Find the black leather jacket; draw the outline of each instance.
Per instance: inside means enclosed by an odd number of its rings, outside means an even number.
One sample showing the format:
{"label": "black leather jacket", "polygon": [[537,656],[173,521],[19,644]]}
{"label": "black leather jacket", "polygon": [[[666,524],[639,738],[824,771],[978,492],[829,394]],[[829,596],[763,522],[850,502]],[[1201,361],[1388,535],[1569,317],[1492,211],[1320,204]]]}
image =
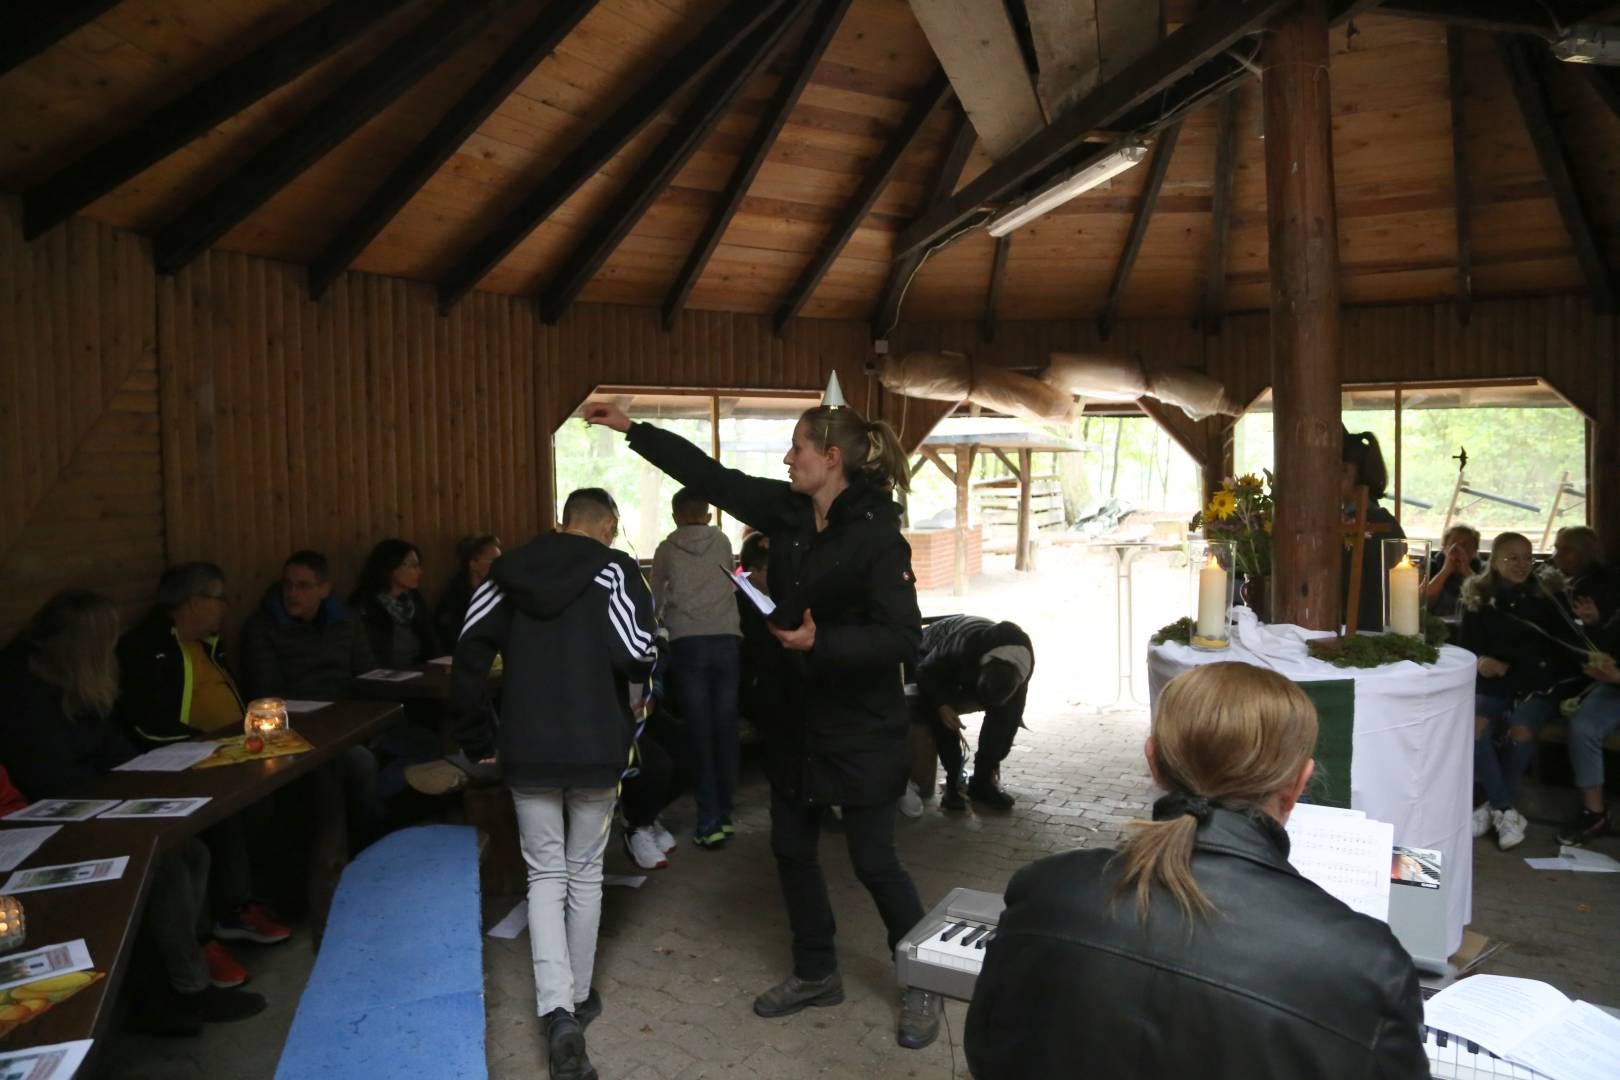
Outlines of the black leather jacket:
{"label": "black leather jacket", "polygon": [[1144,926],[1132,895],[1114,896],[1118,872],[1107,849],[1079,850],[1038,861],[1013,876],[998,933],[989,946],[967,1018],[964,1047],[975,1080],[1023,1078],[1314,1080],[1426,1077],[1430,1074],[1421,1042],[1422,1007],[1417,976],[1410,960],[1386,925],[1352,910],[1295,872],[1287,861],[1288,837],[1274,821],[1217,809],[1199,828],[1192,872],[1217,913],[1189,927],[1173,897],[1155,888]]}

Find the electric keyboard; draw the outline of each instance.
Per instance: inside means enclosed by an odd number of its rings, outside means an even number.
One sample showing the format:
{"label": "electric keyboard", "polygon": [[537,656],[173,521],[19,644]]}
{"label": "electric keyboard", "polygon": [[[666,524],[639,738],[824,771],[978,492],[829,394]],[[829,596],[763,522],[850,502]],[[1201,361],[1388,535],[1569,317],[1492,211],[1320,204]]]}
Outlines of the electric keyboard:
{"label": "electric keyboard", "polygon": [[1001,895],[956,887],[945,896],[896,946],[897,979],[903,987],[927,990],[964,1001],[969,1001],[989,943],[993,939],[1005,904]]}
{"label": "electric keyboard", "polygon": [[1432,1077],[1450,1080],[1549,1080],[1545,1075],[1498,1057],[1474,1043],[1455,1037],[1431,1027],[1424,1026],[1424,1049],[1429,1061]]}

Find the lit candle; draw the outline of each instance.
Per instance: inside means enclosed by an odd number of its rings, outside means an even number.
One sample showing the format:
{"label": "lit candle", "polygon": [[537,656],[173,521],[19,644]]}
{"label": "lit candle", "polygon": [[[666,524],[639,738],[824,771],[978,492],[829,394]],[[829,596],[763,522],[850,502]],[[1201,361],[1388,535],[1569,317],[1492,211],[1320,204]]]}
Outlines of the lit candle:
{"label": "lit candle", "polygon": [[1225,627],[1228,591],[1228,574],[1211,552],[1205,567],[1199,573],[1197,636],[1206,639],[1222,639],[1226,637]]}
{"label": "lit candle", "polygon": [[1407,555],[1389,571],[1390,607],[1390,629],[1393,633],[1409,636],[1416,636],[1420,633],[1419,612],[1419,571]]}

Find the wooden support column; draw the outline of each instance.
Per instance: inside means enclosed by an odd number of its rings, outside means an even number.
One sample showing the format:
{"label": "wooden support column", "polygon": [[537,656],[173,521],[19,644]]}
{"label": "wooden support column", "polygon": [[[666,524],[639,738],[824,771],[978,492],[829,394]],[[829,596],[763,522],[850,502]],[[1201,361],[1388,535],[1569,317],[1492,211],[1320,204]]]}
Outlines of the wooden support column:
{"label": "wooden support column", "polygon": [[1313,629],[1337,630],[1341,624],[1340,390],[1340,293],[1331,134],[1327,0],[1304,0],[1272,23],[1263,48],[1263,92],[1271,297],[1271,355],[1275,416],[1275,454],[1278,497],[1274,529],[1274,620]]}
{"label": "wooden support column", "polygon": [[1030,569],[1031,498],[1033,479],[1033,452],[1027,449],[1019,449],[1019,486],[1015,570],[1026,571]]}
{"label": "wooden support column", "polygon": [[1472,285],[1471,244],[1471,170],[1468,155],[1464,117],[1465,87],[1463,30],[1447,27],[1448,71],[1452,142],[1457,261],[1456,310],[1461,326],[1468,326],[1471,315]]}
{"label": "wooden support column", "polygon": [[1613,316],[1603,315],[1596,318],[1598,353],[1592,359],[1604,375],[1600,401],[1604,412],[1588,421],[1588,457],[1586,483],[1588,502],[1588,522],[1597,530],[1611,561],[1620,556],[1620,380],[1615,377],[1614,366],[1620,347],[1620,321]]}
{"label": "wooden support column", "polygon": [[953,595],[965,595],[967,583],[967,534],[969,511],[971,477],[976,446],[968,445],[956,445],[955,450],[955,466],[953,479],[956,487],[956,503],[954,541]]}

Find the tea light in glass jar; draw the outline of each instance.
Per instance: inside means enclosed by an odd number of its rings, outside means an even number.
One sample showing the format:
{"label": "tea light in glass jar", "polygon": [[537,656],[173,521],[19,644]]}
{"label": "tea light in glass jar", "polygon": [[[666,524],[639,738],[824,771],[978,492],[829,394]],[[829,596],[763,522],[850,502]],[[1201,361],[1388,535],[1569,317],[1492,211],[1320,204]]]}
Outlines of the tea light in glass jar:
{"label": "tea light in glass jar", "polygon": [[288,713],[283,700],[276,698],[264,698],[254,700],[248,705],[244,721],[244,734],[249,737],[257,736],[262,739],[267,740],[274,736],[288,732],[290,728]]}
{"label": "tea light in glass jar", "polygon": [[25,916],[21,902],[16,897],[0,895],[0,955],[22,947],[26,940]]}

